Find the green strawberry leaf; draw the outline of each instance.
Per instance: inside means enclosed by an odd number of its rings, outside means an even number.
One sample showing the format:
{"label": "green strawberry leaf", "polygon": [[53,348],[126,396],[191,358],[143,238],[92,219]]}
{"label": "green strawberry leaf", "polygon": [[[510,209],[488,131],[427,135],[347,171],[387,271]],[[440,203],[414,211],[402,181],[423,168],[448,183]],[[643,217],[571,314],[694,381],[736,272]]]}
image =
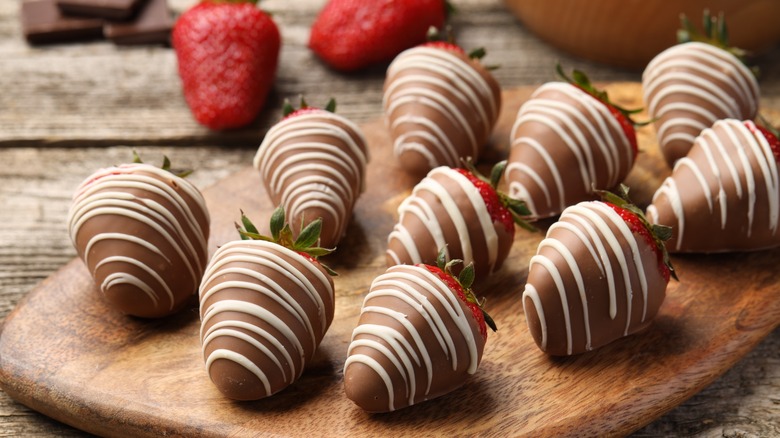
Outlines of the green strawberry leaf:
{"label": "green strawberry leaf", "polygon": [[335,98],[331,98],[326,105],[324,109],[329,112],[334,113],[336,112],[336,102]]}
{"label": "green strawberry leaf", "polygon": [[480,310],[482,311],[483,317],[487,326],[490,327],[493,332],[497,332],[497,326],[495,322],[489,314],[480,306]]}
{"label": "green strawberry leaf", "polygon": [[280,238],[282,229],[283,229],[286,223],[285,220],[285,213],[283,208],[280,206],[273,211],[270,222],[270,227],[272,238],[277,242]]}
{"label": "green strawberry leaf", "polygon": [[241,210],[241,224],[236,223],[235,226],[242,240],[260,240],[275,243],[289,249],[306,255],[317,263],[332,276],[337,275],[333,270],[320,262],[318,258],[331,253],[335,250],[314,246],[319,239],[323,220],[319,218],[302,228],[297,239],[293,239],[293,234],[288,222],[286,222],[284,209],[280,206],[275,209],[270,219],[271,237],[262,235]]}
{"label": "green strawberry leaf", "polygon": [[473,263],[469,263],[469,265],[462,269],[458,277],[458,280],[462,287],[466,289],[470,289],[474,281],[475,277],[475,271]]}
{"label": "green strawberry leaf", "polygon": [[294,243],[293,247],[298,250],[309,249],[318,241],[321,233],[322,223],[322,218],[317,218],[302,229]]}
{"label": "green strawberry leaf", "polygon": [[243,210],[240,210],[241,216],[241,221],[246,232],[255,234],[259,234],[257,229],[248,217],[244,214]]}
{"label": "green strawberry leaf", "polygon": [[500,181],[504,173],[507,166],[507,159],[499,162],[491,169],[490,184],[493,188],[497,188]]}

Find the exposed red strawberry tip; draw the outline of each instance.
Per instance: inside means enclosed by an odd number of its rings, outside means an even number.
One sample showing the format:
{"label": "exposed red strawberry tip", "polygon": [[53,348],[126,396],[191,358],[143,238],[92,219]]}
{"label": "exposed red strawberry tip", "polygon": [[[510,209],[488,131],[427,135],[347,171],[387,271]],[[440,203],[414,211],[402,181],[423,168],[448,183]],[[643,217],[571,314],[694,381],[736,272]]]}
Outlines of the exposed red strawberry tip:
{"label": "exposed red strawberry tip", "polygon": [[456,44],[450,42],[442,41],[431,41],[423,44],[424,47],[429,47],[465,54],[465,50]]}
{"label": "exposed red strawberry tip", "polygon": [[618,109],[612,105],[602,101],[608,108],[611,114],[616,118],[632,147],[634,154],[634,162],[638,151],[638,144],[636,132],[633,122]]}
{"label": "exposed red strawberry tip", "polygon": [[438,277],[443,282],[447,285],[449,289],[456,293],[459,299],[465,303],[470,309],[479,328],[483,339],[487,339],[487,326],[483,311],[477,303],[471,302],[468,299],[461,284],[454,277],[443,270],[439,267],[425,264],[420,264],[420,266],[426,269]]}
{"label": "exposed red strawberry tip", "polygon": [[558,63],[556,70],[559,76],[568,83],[578,88],[591,96],[606,106],[612,115],[616,118],[629,141],[633,150],[635,159],[638,149],[635,126],[640,126],[650,122],[637,123],[630,119],[630,115],[640,110],[629,110],[622,108],[610,101],[607,92],[594,86],[588,77],[585,73],[576,69],[572,73],[572,77],[569,77],[563,70],[562,66]]}
{"label": "exposed red strawberry tip", "polygon": [[652,233],[634,213],[626,209],[609,202],[604,203],[613,209],[624,221],[633,234],[641,236],[653,250],[656,255],[658,267],[659,271],[666,282],[669,282],[671,273],[664,260],[663,252],[658,246]]}
{"label": "exposed red strawberry tip", "polygon": [[319,112],[324,110],[314,107],[305,107],[307,108],[302,108],[294,110],[293,112],[283,117],[283,120],[299,116],[306,114]]}
{"label": "exposed red strawberry tip", "polygon": [[761,125],[757,125],[751,121],[746,121],[745,126],[755,134],[759,131],[764,137],[768,143],[772,152],[776,162],[780,164],[780,139],[771,131],[767,128]]}
{"label": "exposed red strawberry tip", "polygon": [[465,176],[478,190],[486,206],[488,213],[493,221],[503,224],[507,232],[513,234],[514,232],[514,220],[511,213],[507,207],[503,205],[495,189],[487,182],[480,179],[466,169],[460,168],[454,169]]}

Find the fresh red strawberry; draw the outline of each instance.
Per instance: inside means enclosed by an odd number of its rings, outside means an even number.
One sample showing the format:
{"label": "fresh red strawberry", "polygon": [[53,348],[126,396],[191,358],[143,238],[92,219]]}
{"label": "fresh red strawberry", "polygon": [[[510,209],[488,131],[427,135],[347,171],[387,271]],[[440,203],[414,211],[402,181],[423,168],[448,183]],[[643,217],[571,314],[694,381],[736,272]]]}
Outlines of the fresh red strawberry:
{"label": "fresh red strawberry", "polygon": [[242,240],[228,242],[217,249],[206,270],[200,288],[201,342],[206,368],[213,383],[228,399],[253,400],[270,396],[287,387],[300,377],[333,320],[335,305],[332,272],[318,261],[317,257],[327,254],[329,250],[312,246],[318,241],[321,221],[311,222],[295,240],[280,207],[271,216],[271,237],[260,235],[249,219],[242,214],[242,227],[237,225]]}
{"label": "fresh red strawberry", "polygon": [[197,121],[210,129],[219,130],[243,127],[254,120],[264,104],[275,77],[280,49],[280,36],[278,28],[269,15],[259,9],[252,0],[205,0],[180,15],[172,31],[172,42],[177,55],[179,75],[182,81],[184,97]]}
{"label": "fresh red strawberry", "polygon": [[207,261],[207,243],[209,235],[209,216],[205,201],[199,190],[184,178],[189,172],[171,171],[170,162],[166,157],[161,168],[142,163],[136,154],[134,162],[98,170],[81,184],[74,196],[68,219],[71,239],[99,289],[109,305],[123,313],[146,318],[164,317],[181,309],[195,293]]}
{"label": "fresh red strawberry", "polygon": [[641,125],[632,121],[630,115],[638,110],[625,110],[611,103],[606,92],[596,89],[582,72],[574,70],[573,77],[569,79],[558,64],[557,71],[566,82],[549,82],[540,86],[519,110],[510,136],[511,146],[507,169],[507,178],[510,196],[526,202],[534,218],[544,218],[558,215],[568,206],[584,201],[595,199],[594,189],[612,189],[624,181],[634,164],[637,156],[637,139],[634,125]]}
{"label": "fresh red strawberry", "polygon": [[376,64],[390,61],[403,50],[425,42],[429,27],[442,28],[448,10],[444,0],[330,0],[321,11],[312,26],[308,46],[324,61],[334,69],[342,71],[353,71]]}
{"label": "fresh red strawberry", "polygon": [[671,228],[659,226],[650,226],[641,211],[627,200],[627,189],[621,185],[621,196],[603,192],[605,201],[585,201],[565,209],[557,222],[550,227],[535,256],[531,258],[527,282],[523,295],[523,305],[529,330],[540,349],[551,355],[569,355],[587,352],[642,330],[650,324],[664,300],[670,272],[674,275],[663,241],[671,235]]}
{"label": "fresh red strawberry", "polygon": [[435,266],[419,264],[393,266],[373,281],[363,303],[358,324],[353,333],[344,368],[344,381],[346,396],[367,412],[389,412],[441,396],[461,386],[478,368],[487,338],[486,322],[495,331],[495,326],[489,316],[483,312],[470,286],[474,278],[473,266],[464,267],[456,279],[451,268],[461,260],[446,262],[442,250]]}
{"label": "fresh red strawberry", "polygon": [[399,205],[399,220],[388,237],[386,260],[388,266],[400,264],[434,263],[441,248],[445,248],[447,258],[462,259],[468,264],[474,263],[477,278],[481,280],[501,267],[510,250],[515,234],[514,223],[528,229],[534,229],[522,218],[529,213],[524,203],[515,200],[496,190],[497,185],[503,174],[507,162],[501,162],[494,166],[489,180],[480,175],[470,162],[466,161],[467,169],[453,168],[442,166],[434,169],[413,189],[412,194]]}
{"label": "fresh red strawberry", "polygon": [[656,191],[647,210],[648,221],[673,227],[674,234],[667,244],[671,252],[687,252],[708,253],[734,251],[752,251],[780,247],[780,197],[777,182],[780,169],[777,138],[768,128],[760,127],[750,120],[722,119],[702,131],[684,157],[680,158],[672,172]]}

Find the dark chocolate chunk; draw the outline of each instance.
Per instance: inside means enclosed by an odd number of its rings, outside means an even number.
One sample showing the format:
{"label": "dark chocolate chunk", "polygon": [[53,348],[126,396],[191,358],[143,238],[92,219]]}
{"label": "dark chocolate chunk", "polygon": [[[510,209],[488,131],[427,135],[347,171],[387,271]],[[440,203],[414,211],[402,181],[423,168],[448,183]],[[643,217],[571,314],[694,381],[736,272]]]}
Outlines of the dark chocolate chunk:
{"label": "dark chocolate chunk", "polygon": [[56,0],[61,11],[65,14],[109,19],[114,20],[125,20],[133,18],[135,14],[146,0]]}
{"label": "dark chocolate chunk", "polygon": [[167,4],[167,0],[149,0],[142,8],[134,20],[127,22],[106,22],[104,30],[104,33],[107,38],[116,44],[125,44],[129,45],[140,44],[165,44],[169,42],[170,34],[173,24],[173,18]]}
{"label": "dark chocolate chunk", "polygon": [[58,8],[55,0],[27,0],[22,2],[20,16],[23,35],[32,44],[41,44],[100,38],[102,36],[103,20],[92,18],[85,18],[64,16]]}

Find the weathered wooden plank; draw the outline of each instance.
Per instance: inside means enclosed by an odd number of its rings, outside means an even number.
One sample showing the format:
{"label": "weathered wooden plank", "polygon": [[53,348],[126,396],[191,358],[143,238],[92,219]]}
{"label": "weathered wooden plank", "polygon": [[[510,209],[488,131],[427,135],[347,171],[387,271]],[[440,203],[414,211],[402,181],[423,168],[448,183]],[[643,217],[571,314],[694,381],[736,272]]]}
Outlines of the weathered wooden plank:
{"label": "weathered wooden plank", "polygon": [[[7,1],[0,8],[0,38],[6,42],[0,46],[0,102],[0,129],[3,133],[0,145],[34,145],[39,143],[70,146],[126,144],[254,144],[268,126],[278,118],[282,99],[304,94],[313,102],[324,102],[333,95],[340,101],[339,112],[361,123],[374,118],[381,114],[381,91],[384,73],[381,67],[360,75],[346,75],[327,69],[306,46],[310,26],[322,1],[293,2],[269,0],[262,5],[273,12],[283,35],[283,47],[275,86],[264,111],[255,123],[248,128],[221,134],[211,132],[194,122],[181,94],[174,51],[165,47],[116,47],[106,42],[30,47],[22,40],[14,9]],[[637,73],[617,71],[583,62],[548,50],[521,28],[500,2],[455,2],[460,11],[452,21],[460,42],[466,47],[486,47],[488,51],[486,62],[502,66],[495,73],[503,86],[527,85],[554,78],[553,67],[556,60],[591,71],[600,80],[637,80]],[[180,12],[193,2],[175,1],[171,5]]]}

